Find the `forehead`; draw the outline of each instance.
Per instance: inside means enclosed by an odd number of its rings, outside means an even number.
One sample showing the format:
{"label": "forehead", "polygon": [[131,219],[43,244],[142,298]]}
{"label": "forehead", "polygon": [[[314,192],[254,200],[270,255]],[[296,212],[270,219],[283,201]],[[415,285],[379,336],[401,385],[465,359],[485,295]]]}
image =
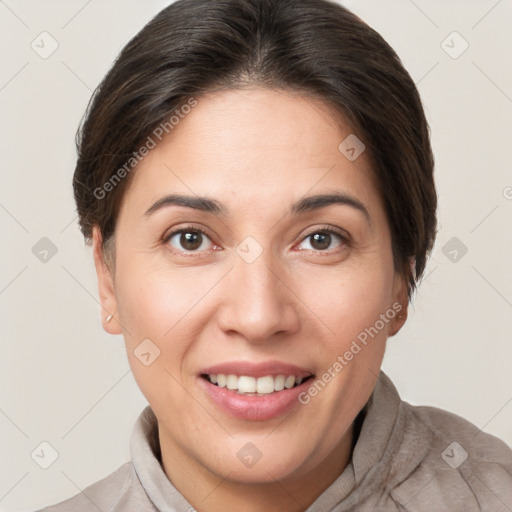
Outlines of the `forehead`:
{"label": "forehead", "polygon": [[236,208],[255,204],[278,205],[294,202],[304,195],[337,190],[355,196],[367,204],[373,215],[378,215],[382,205],[374,183],[374,177],[368,155],[364,152],[354,160],[348,158],[342,141],[352,141],[355,134],[350,125],[327,104],[319,100],[286,91],[251,88],[247,89],[218,91],[197,98],[197,105],[184,116],[138,166],[127,194],[146,202],[155,201],[165,193],[187,193],[192,195],[213,197]]}

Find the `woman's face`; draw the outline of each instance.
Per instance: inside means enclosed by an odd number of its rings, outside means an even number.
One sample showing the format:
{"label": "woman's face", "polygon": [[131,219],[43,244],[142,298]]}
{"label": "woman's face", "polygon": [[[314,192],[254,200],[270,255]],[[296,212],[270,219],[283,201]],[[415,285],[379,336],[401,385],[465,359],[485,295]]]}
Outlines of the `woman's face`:
{"label": "woman's face", "polygon": [[405,281],[394,271],[390,233],[383,205],[373,181],[369,159],[365,151],[354,160],[359,149],[352,138],[339,148],[352,131],[333,117],[323,102],[285,92],[254,88],[213,93],[199,98],[197,105],[138,166],[123,199],[117,223],[114,279],[99,259],[99,234],[95,230],[95,252],[102,303],[115,317],[105,328],[124,337],[133,374],[157,417],[165,470],[175,483],[187,472],[201,472],[240,482],[286,481],[327,470],[340,471],[339,462],[349,457],[353,421],[371,394],[381,365],[387,337],[395,333],[405,321],[407,303]]}

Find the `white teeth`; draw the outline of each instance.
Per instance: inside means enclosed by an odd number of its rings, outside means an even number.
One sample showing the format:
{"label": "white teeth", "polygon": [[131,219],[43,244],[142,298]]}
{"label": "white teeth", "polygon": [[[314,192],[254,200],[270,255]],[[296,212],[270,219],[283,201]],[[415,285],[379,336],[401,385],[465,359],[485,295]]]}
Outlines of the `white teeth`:
{"label": "white teeth", "polygon": [[257,379],[256,386],[256,391],[261,394],[266,394],[273,393],[274,391],[274,378],[271,376],[264,376],[266,377],[261,377]]}
{"label": "white teeth", "polygon": [[293,376],[288,376],[285,381],[285,387],[288,389],[292,388],[294,386],[295,382],[295,377]]}
{"label": "white teeth", "polygon": [[235,375],[231,375],[231,374],[227,376],[226,385],[227,388],[231,390],[235,390],[238,389],[238,377]]}
{"label": "white teeth", "polygon": [[290,389],[302,383],[305,378],[301,377],[278,375],[274,377],[270,375],[258,378],[250,376],[239,376],[232,374],[210,374],[208,376],[211,383],[216,384],[221,388],[225,387],[232,391],[236,391],[241,394],[268,394],[281,391],[285,389]]}
{"label": "white teeth", "polygon": [[257,388],[257,383],[255,378],[254,377],[246,376],[241,376],[238,380],[238,391],[241,393],[255,393]]}
{"label": "white teeth", "polygon": [[285,381],[286,377],[283,375],[279,375],[275,378],[274,387],[275,391],[281,391],[284,389]]}

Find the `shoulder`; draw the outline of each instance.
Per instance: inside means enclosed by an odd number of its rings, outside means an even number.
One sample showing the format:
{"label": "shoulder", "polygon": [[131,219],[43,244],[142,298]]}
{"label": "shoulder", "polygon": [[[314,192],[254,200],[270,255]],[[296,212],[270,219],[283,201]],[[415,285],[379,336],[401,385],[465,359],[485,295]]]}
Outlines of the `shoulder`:
{"label": "shoulder", "polygon": [[[462,417],[448,411],[428,406],[412,406],[406,403],[402,402],[415,417],[414,422],[421,421],[431,430],[438,448],[443,448],[443,460],[453,458],[452,449],[461,460],[453,462],[452,465],[461,464],[466,461],[477,464],[488,462],[504,465],[512,474],[512,449],[502,440],[485,432],[469,421]],[[448,448],[445,454],[444,448]]]}
{"label": "shoulder", "polygon": [[473,467],[477,475],[479,468],[485,467],[489,469],[493,464],[497,469],[500,467],[509,474],[509,478],[512,478],[512,449],[503,441],[492,435],[485,432],[469,421],[456,414],[435,407],[419,406],[412,406],[402,401],[404,406],[408,408],[412,423],[422,422],[432,433],[431,455],[439,462],[443,462],[445,466],[455,469],[464,465]]}
{"label": "shoulder", "polygon": [[117,503],[132,491],[137,477],[135,473],[131,462],[127,462],[111,474],[87,487],[80,493],[62,502],[46,507],[38,512],[87,512],[100,510],[104,511],[115,512]]}
{"label": "shoulder", "polygon": [[424,510],[413,506],[415,502],[421,507],[422,500],[439,500],[439,506],[444,507],[455,499],[462,504],[464,511],[491,510],[503,503],[512,504],[512,450],[506,443],[494,436],[483,431],[467,420],[455,414],[438,408],[426,406],[414,406],[402,401],[400,405],[405,418],[402,442],[402,448],[411,453],[411,458],[416,457],[416,462],[407,478],[397,485],[393,492],[398,502],[410,504],[405,510]]}

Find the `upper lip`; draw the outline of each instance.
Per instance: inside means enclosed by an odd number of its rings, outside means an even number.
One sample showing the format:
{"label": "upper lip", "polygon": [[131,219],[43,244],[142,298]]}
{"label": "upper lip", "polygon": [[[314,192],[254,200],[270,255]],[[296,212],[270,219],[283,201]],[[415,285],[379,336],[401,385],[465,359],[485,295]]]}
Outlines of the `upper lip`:
{"label": "upper lip", "polygon": [[227,375],[248,376],[257,378],[270,375],[275,376],[279,375],[300,377],[305,378],[314,374],[312,372],[292,364],[276,361],[270,361],[258,363],[243,361],[231,361],[210,366],[200,371],[200,374],[213,375],[223,374]]}

